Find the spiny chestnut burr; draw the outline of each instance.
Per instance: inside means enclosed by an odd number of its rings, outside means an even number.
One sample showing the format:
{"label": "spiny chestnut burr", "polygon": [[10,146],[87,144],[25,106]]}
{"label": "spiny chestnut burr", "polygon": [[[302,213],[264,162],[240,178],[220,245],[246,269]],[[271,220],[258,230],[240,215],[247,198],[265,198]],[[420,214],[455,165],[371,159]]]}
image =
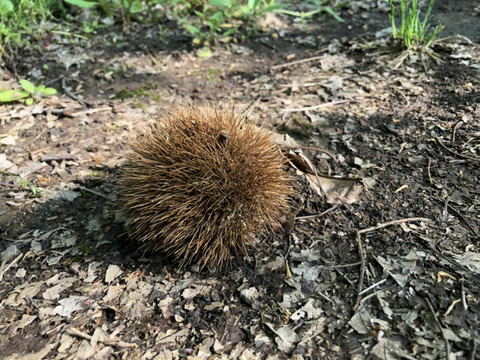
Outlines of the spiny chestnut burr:
{"label": "spiny chestnut burr", "polygon": [[132,142],[131,149],[121,170],[119,180],[120,196],[127,219],[127,226],[130,236],[140,242],[140,249],[146,252],[161,252],[183,266],[196,263],[201,267],[222,267],[230,263],[232,255],[241,253],[247,256],[247,247],[258,245],[258,240],[279,226],[282,216],[289,214],[289,199],[292,194],[291,179],[286,170],[286,161],[278,145],[273,141],[271,132],[247,123],[229,107],[225,109],[215,105],[198,106],[184,105],[174,107],[167,115],[160,117]]}

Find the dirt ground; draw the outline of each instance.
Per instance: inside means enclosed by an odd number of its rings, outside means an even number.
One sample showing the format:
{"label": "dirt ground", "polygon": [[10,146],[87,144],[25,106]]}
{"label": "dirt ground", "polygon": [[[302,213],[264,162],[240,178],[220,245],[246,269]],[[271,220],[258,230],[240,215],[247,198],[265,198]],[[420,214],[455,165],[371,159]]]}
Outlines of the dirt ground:
{"label": "dirt ground", "polygon": [[[20,77],[57,88],[59,96],[43,99],[28,107],[18,103],[0,106],[0,359],[398,359],[480,359],[480,151],[480,3],[476,1],[437,1],[435,19],[446,19],[446,29],[440,36],[464,35],[438,43],[433,49],[443,62],[398,63],[397,55],[384,50],[388,40],[375,34],[389,25],[384,1],[353,1],[341,14],[346,21],[343,25],[328,17],[304,24],[273,18],[278,30],[239,44],[218,45],[209,59],[198,59],[188,37],[173,27],[159,40],[154,27],[135,27],[129,36],[111,28],[86,39],[46,36],[40,49],[23,52],[15,67]],[[363,191],[355,202],[332,207],[310,188],[303,175],[298,174],[297,217],[291,235],[275,234],[265,240],[266,251],[251,251],[250,261],[238,255],[227,270],[179,269],[160,255],[143,255],[125,234],[124,219],[116,204],[115,179],[130,139],[155,116],[163,113],[172,104],[185,101],[199,104],[210,101],[231,103],[250,120],[267,125],[305,146],[321,148],[335,154],[336,162],[316,151],[303,151],[323,174],[361,179]],[[2,67],[3,85],[17,83],[12,68]]]}

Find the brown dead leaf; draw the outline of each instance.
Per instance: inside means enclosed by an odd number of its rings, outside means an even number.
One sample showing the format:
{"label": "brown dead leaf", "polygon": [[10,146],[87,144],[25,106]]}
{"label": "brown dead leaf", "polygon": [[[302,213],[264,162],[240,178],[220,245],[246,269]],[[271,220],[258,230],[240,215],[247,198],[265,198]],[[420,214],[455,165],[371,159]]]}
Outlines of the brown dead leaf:
{"label": "brown dead leaf", "polygon": [[275,134],[273,138],[276,143],[281,146],[285,155],[289,160],[291,165],[300,172],[304,174],[313,190],[323,197],[327,203],[334,205],[351,204],[358,201],[360,193],[363,191],[363,186],[359,184],[360,179],[342,177],[342,178],[321,175],[314,165],[305,155],[293,138],[286,134]]}
{"label": "brown dead leaf", "polygon": [[333,205],[351,204],[357,202],[360,194],[363,190],[363,187],[359,183],[359,179],[349,178],[339,178],[320,175],[316,176],[311,174],[306,174],[306,178],[313,189],[320,195],[326,197],[326,202]]}

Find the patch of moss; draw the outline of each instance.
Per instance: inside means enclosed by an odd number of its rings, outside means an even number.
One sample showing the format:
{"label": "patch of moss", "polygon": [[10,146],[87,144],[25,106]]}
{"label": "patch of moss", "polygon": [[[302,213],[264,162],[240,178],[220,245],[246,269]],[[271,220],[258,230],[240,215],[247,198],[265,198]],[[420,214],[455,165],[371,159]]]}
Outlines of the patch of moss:
{"label": "patch of moss", "polygon": [[204,79],[210,84],[214,84],[218,82],[221,75],[221,70],[219,69],[202,69],[200,70],[196,70],[192,72],[193,77],[194,76],[198,76]]}
{"label": "patch of moss", "polygon": [[115,99],[119,99],[123,101],[124,100],[133,96],[131,92],[132,91],[126,90],[128,89],[123,88],[115,95]]}
{"label": "patch of moss", "polygon": [[107,126],[107,129],[110,130],[117,130],[122,129],[122,126],[115,124],[111,124]]}
{"label": "patch of moss", "polygon": [[137,102],[135,105],[136,107],[140,109],[145,110],[146,106],[145,108],[145,105],[140,102]]}
{"label": "patch of moss", "polygon": [[160,83],[153,81],[147,81],[146,83],[136,87],[132,89],[123,88],[115,94],[115,99],[125,100],[129,98],[149,96],[156,97],[156,102],[160,99],[159,95],[153,90],[158,90],[160,87]]}
{"label": "patch of moss", "polygon": [[92,250],[92,247],[89,245],[83,244],[85,245],[80,245],[75,248],[77,250],[81,253],[87,255],[91,254]]}

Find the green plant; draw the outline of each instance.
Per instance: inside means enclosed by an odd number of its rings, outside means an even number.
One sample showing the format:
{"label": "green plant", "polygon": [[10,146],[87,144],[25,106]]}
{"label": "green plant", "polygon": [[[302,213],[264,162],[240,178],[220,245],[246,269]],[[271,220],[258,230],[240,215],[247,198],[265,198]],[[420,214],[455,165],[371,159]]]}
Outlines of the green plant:
{"label": "green plant", "polygon": [[54,95],[57,93],[56,89],[48,87],[44,85],[35,86],[34,84],[27,80],[21,78],[20,83],[23,90],[6,90],[0,91],[0,103],[17,101],[22,99],[26,99],[25,102],[26,105],[32,105],[35,99],[42,96],[49,96]]}
{"label": "green plant", "polygon": [[94,20],[91,22],[83,21],[83,29],[85,33],[90,34],[96,34],[98,29],[104,28],[106,26],[99,23],[98,20]]}
{"label": "green plant", "polygon": [[303,23],[307,19],[312,17],[317,14],[327,13],[331,16],[336,20],[343,23],[344,21],[338,14],[338,13],[334,11],[332,7],[328,5],[328,1],[322,0],[309,0],[306,2],[314,5],[314,9],[307,11],[294,11],[286,9],[281,9],[277,10],[277,12],[294,17]]}
{"label": "green plant", "polygon": [[420,20],[420,10],[418,7],[418,0],[400,0],[401,25],[398,29],[395,22],[396,18],[396,8],[394,0],[388,0],[391,6],[391,11],[389,15],[392,29],[393,37],[401,40],[404,47],[408,49],[423,47],[425,49],[429,48],[439,33],[443,30],[444,26],[443,22],[435,27],[433,31],[429,31],[431,26],[429,22],[429,19],[435,0],[430,0],[426,13],[423,20]]}
{"label": "green plant", "polygon": [[[96,6],[104,12],[108,17],[115,18],[115,13],[119,13],[124,26],[124,30],[128,30],[130,25],[131,19],[134,14],[138,14],[142,12],[144,3],[148,1],[136,0],[94,0],[90,1],[82,0],[63,0],[70,4],[84,9]],[[99,27],[96,19],[97,26],[93,22],[91,26],[86,22],[83,23],[84,29],[87,33],[95,32]]]}
{"label": "green plant", "polygon": [[[240,38],[251,35],[258,30],[258,20],[264,17],[268,12],[272,12],[283,7],[277,0],[249,0],[245,3],[239,0],[211,0],[204,4],[202,10],[193,10],[193,16],[187,15],[180,16],[179,21],[194,37],[193,44],[200,44],[203,42],[207,47],[212,40],[220,39],[223,42],[229,42],[233,37]],[[189,4],[188,1],[184,4]]]}
{"label": "green plant", "polygon": [[85,244],[83,245],[77,245],[75,249],[80,253],[86,255],[88,255],[92,253],[92,247],[89,245]]}
{"label": "green plant", "polygon": [[70,4],[76,6],[83,8],[90,8],[98,4],[96,1],[77,0],[64,0],[65,2]]}
{"label": "green plant", "polygon": [[10,176],[16,179],[22,188],[26,188],[30,190],[32,194],[31,193],[31,197],[39,197],[43,196],[43,189],[32,184],[31,182],[21,178],[20,176],[4,171],[1,172],[5,174],[5,175]]}
{"label": "green plant", "polygon": [[50,10],[57,5],[57,0],[0,0],[0,56],[7,52],[13,55],[20,44],[28,44],[28,36],[41,31],[39,24],[47,21],[51,16]]}

